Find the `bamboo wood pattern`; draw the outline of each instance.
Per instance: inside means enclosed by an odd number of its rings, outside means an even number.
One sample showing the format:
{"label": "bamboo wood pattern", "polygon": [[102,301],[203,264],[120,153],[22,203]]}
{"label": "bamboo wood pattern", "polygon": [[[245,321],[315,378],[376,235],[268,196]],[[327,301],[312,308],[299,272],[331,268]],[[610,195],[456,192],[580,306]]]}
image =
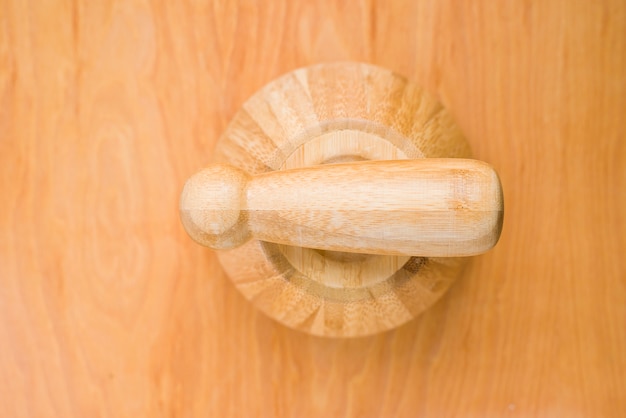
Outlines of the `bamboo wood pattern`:
{"label": "bamboo wood pattern", "polygon": [[[626,179],[625,113],[626,105],[626,4],[620,0],[577,2],[568,0],[495,2],[490,0],[278,1],[44,1],[0,0],[0,417],[123,417],[622,417],[626,415]],[[369,62],[402,74],[438,96],[466,134],[475,158],[491,163],[499,174],[505,193],[506,221],[499,243],[492,251],[472,259],[446,295],[416,319],[392,331],[358,339],[322,339],[286,328],[257,311],[227,278],[214,251],[195,244],[180,225],[177,202],[185,180],[216,157],[218,139],[243,103],[267,82],[294,69],[322,62],[342,60]]]}
{"label": "bamboo wood pattern", "polygon": [[[432,167],[432,163],[397,160],[469,157],[469,147],[448,111],[427,91],[388,70],[368,64],[343,62],[320,64],[295,70],[271,81],[246,101],[226,129],[215,149],[214,160],[219,163],[193,177],[182,192],[182,207],[193,208],[182,212],[183,223],[198,241],[231,249],[217,254],[224,269],[239,291],[264,313],[289,327],[320,336],[357,337],[378,333],[400,326],[432,306],[456,280],[467,261],[466,257],[452,257],[454,251],[444,251],[429,232],[437,222],[415,222],[416,218],[433,217],[432,212],[410,217],[427,241],[422,243],[395,242],[406,250],[382,254],[392,247],[393,240],[375,242],[372,227],[393,228],[408,224],[400,211],[388,211],[384,225],[378,220],[381,214],[360,212],[320,212],[315,200],[327,202],[330,190],[350,181],[352,190],[341,192],[343,197],[352,196],[352,209],[359,199],[370,205],[382,203],[380,193],[389,193],[395,182],[408,180],[402,175],[392,175],[379,168],[409,165]],[[205,211],[208,205],[217,207],[229,202],[265,210],[276,203],[288,210],[290,200],[307,209],[286,211],[248,210]],[[326,180],[302,181],[292,190],[276,190],[275,186],[294,176],[300,177],[316,173],[334,173],[335,182]],[[492,220],[492,234],[486,233],[487,245],[499,236],[501,216],[487,216],[481,219]],[[496,208],[501,208],[502,199],[498,183],[491,172],[492,189],[488,194]],[[343,224],[341,233],[319,223],[327,223],[329,213],[337,223],[341,216],[352,216],[351,222]],[[360,246],[377,248],[378,255],[338,252],[333,250]],[[406,195],[398,196],[385,202],[389,209],[412,201]],[[424,252],[429,245],[431,254],[448,254],[445,258],[412,255],[413,251]],[[453,186],[453,194],[467,188],[445,177],[443,182]],[[438,235],[444,238],[443,248],[448,249],[458,244],[442,235],[443,225]],[[325,189],[316,196],[298,199],[321,186]],[[284,245],[292,241],[291,231],[299,236],[298,246]],[[344,167],[352,167],[354,172],[339,179]],[[359,184],[365,189],[358,197],[353,187]],[[260,240],[257,233],[271,233],[268,240]],[[480,250],[481,243],[473,241],[473,251]],[[320,224],[305,232],[301,226]],[[480,225],[471,222],[467,227],[481,229]],[[261,190],[274,188],[266,196]],[[252,235],[258,236],[240,247]],[[218,194],[207,193],[207,186]],[[397,230],[390,235],[403,236]]]}
{"label": "bamboo wood pattern", "polygon": [[181,197],[181,215],[187,231],[197,242],[215,249],[227,249],[239,246],[252,237],[263,241],[326,250],[358,253],[431,257],[457,257],[481,254],[493,247],[499,238],[502,225],[502,192],[498,176],[489,165],[474,160],[429,158],[418,160],[362,162],[327,165],[267,173],[250,178],[247,173],[227,165],[212,165],[188,179]]}

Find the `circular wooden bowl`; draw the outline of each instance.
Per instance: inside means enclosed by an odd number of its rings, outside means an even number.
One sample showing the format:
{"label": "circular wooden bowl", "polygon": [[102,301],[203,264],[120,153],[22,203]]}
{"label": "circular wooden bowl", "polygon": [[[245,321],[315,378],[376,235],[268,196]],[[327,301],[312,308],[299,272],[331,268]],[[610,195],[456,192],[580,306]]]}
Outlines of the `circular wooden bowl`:
{"label": "circular wooden bowl", "polygon": [[[230,164],[251,174],[344,161],[448,157],[469,158],[469,147],[450,115],[436,99],[398,75],[376,66],[358,63],[319,64],[294,71],[273,81],[250,98],[235,116],[219,141],[214,156],[214,161]],[[434,258],[343,253],[288,246],[252,240],[240,247],[218,253],[220,262],[232,281],[242,294],[267,315],[292,328],[321,336],[346,337],[364,336],[394,328],[415,317],[433,304],[453,284],[466,258]]]}

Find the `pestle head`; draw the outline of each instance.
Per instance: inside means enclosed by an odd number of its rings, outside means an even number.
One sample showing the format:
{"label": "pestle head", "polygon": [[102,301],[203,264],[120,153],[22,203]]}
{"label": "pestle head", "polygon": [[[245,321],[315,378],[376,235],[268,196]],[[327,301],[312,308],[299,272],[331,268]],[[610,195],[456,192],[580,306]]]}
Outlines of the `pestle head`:
{"label": "pestle head", "polygon": [[188,179],[181,194],[180,205],[181,220],[187,232],[194,240],[203,245],[216,249],[224,249],[233,248],[242,244],[249,238],[245,216],[242,216],[242,210],[245,206],[245,193],[248,180],[248,175],[241,170],[227,165],[215,164],[197,173]]}

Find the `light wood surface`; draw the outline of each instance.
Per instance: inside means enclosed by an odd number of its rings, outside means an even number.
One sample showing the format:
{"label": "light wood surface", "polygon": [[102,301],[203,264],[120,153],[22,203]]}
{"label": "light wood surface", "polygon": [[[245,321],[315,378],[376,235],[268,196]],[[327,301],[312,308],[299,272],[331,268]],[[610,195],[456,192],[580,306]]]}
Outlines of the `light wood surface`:
{"label": "light wood surface", "polygon": [[[0,382],[1,417],[310,416],[620,417],[626,415],[626,148],[624,122],[626,103],[626,6],[622,0],[586,1],[320,1],[216,2],[68,1],[32,2],[0,0]],[[257,312],[228,281],[213,252],[191,242],[180,224],[177,205],[184,180],[210,162],[216,140],[245,99],[274,77],[307,64],[341,60],[369,61],[405,75],[439,95],[465,133],[476,158],[491,163],[501,177],[507,213],[500,242],[491,252],[473,259],[453,287],[435,306],[396,330],[372,337],[348,340],[318,338],[288,329]]]}

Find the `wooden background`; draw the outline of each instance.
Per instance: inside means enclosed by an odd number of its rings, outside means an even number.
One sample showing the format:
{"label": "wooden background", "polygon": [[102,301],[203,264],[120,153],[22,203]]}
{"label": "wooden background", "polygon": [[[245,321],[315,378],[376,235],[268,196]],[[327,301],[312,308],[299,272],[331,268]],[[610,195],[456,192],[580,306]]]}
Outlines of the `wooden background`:
{"label": "wooden background", "polygon": [[[620,0],[474,1],[243,1],[0,1],[0,417],[104,417],[353,416],[364,417],[465,416],[626,417],[626,3]],[[266,82],[296,67],[332,60],[360,60],[391,68],[438,94],[462,126],[477,157],[496,166],[505,190],[505,223],[501,241],[492,252],[474,259],[452,290],[426,314],[393,332],[355,340],[322,339],[288,330],[253,310],[222,273],[213,253],[191,242],[178,222],[178,196],[184,180],[209,160],[217,138],[241,103]]]}

